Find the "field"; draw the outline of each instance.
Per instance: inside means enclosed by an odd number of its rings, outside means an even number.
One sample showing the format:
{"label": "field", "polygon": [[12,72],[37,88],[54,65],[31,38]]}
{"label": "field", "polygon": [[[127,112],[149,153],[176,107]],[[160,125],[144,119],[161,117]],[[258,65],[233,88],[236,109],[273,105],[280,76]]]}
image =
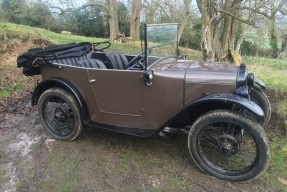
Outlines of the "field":
{"label": "field", "polygon": [[[26,78],[17,67],[15,60],[19,54],[32,47],[73,42],[94,42],[103,41],[107,39],[91,38],[72,35],[67,36],[36,28],[6,23],[0,23],[0,133],[0,191],[14,188],[18,191],[223,191],[287,191],[287,144],[286,140],[287,114],[287,61],[254,57],[244,57],[243,62],[247,64],[248,69],[265,82],[268,88],[267,93],[272,103],[272,120],[266,128],[272,148],[272,159],[268,170],[258,179],[249,182],[239,183],[232,183],[223,181],[207,176],[197,168],[189,156],[186,144],[186,137],[182,135],[169,138],[157,137],[145,140],[141,140],[114,134],[98,132],[87,128],[80,138],[74,142],[59,142],[51,139],[43,132],[37,116],[37,110],[30,106],[30,93],[40,77]],[[114,42],[110,50],[120,50],[132,53],[140,52],[141,48],[140,42],[131,42],[124,44]],[[182,54],[187,54],[188,59],[202,60],[201,52],[182,48]]]}

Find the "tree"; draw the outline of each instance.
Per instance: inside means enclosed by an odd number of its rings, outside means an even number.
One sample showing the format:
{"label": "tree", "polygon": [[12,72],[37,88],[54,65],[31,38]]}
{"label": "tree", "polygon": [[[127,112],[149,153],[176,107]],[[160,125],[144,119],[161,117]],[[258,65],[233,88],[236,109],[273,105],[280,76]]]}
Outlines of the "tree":
{"label": "tree", "polygon": [[117,1],[118,0],[107,0],[107,7],[106,5],[108,19],[109,25],[110,39],[113,39],[115,34],[118,34],[119,32],[119,18],[118,11],[119,5]]}
{"label": "tree", "polygon": [[282,42],[281,51],[283,52],[287,52],[287,32],[286,34],[282,34]]}
{"label": "tree", "polygon": [[50,8],[59,10],[60,11],[60,15],[62,15],[69,12],[75,12],[79,11],[88,7],[96,6],[104,8],[106,10],[106,14],[108,19],[109,27],[109,33],[110,39],[113,39],[114,35],[119,33],[119,17],[118,12],[119,4],[117,0],[106,0],[105,3],[101,2],[93,1],[95,0],[91,0],[86,3],[76,8],[73,8],[75,7],[71,5],[66,8],[66,9],[62,7],[49,3]]}
{"label": "tree", "polygon": [[203,56],[204,61],[214,61],[215,59],[215,53],[218,40],[217,37],[217,31],[216,29],[217,25],[216,25],[218,20],[217,19],[218,14],[216,1],[212,0],[197,0],[197,4],[202,16],[202,33],[201,48]]}
{"label": "tree", "polygon": [[140,16],[142,5],[142,0],[133,0],[132,3],[132,7],[130,21],[130,37],[134,40],[139,40],[140,36],[140,31],[139,33],[140,25]]}
{"label": "tree", "polygon": [[8,21],[19,24],[23,24],[24,18],[24,17],[28,11],[27,12],[28,6],[25,0],[2,0],[1,7],[5,10]]}
{"label": "tree", "polygon": [[[276,14],[286,2],[286,0],[282,0],[276,4],[272,4],[273,0],[268,0],[270,1],[267,5],[267,0],[263,1],[249,0],[197,0],[197,4],[202,16],[202,41],[201,46],[203,54],[203,58],[208,61],[221,60],[225,58],[235,49],[239,47],[238,43],[242,42],[243,38],[241,34],[244,34],[244,31],[241,30],[245,28],[239,26],[245,24],[256,27],[256,21],[257,15],[263,15],[271,21],[270,30],[270,41],[273,47],[274,55],[277,54],[277,39],[275,31],[275,18]],[[262,10],[266,9],[266,11]],[[240,31],[241,33],[237,33]]]}
{"label": "tree", "polygon": [[24,24],[27,24],[31,26],[45,28],[50,29],[53,21],[54,19],[51,12],[50,13],[49,7],[45,4],[38,2],[34,3],[32,3],[29,8],[29,10],[24,16]]}
{"label": "tree", "polygon": [[287,5],[287,1],[285,0],[261,0],[260,2],[254,1],[256,2],[252,6],[248,6],[242,7],[242,9],[249,10],[264,17],[269,20],[269,32],[270,44],[272,48],[272,55],[274,58],[277,57],[279,48],[278,47],[278,38],[276,32],[276,15],[279,13],[287,15],[287,10],[286,12]]}
{"label": "tree", "polygon": [[119,2],[119,7],[118,11],[119,17],[119,29],[120,33],[125,34],[125,36],[129,36],[130,34],[130,13],[127,7],[123,2]]}
{"label": "tree", "polygon": [[145,0],[144,3],[144,8],[145,18],[148,23],[159,23],[178,22],[179,24],[179,32],[178,39],[179,41],[185,28],[189,22],[191,22],[191,4],[192,0],[185,0],[174,2],[176,1],[168,0],[164,0],[160,1],[154,0]]}
{"label": "tree", "polygon": [[0,22],[4,22],[7,21],[6,15],[7,15],[6,11],[1,7],[3,6],[0,6]]}
{"label": "tree", "polygon": [[178,41],[179,41],[181,37],[185,27],[190,20],[191,12],[190,14],[191,6],[190,8],[192,0],[183,0],[184,4],[183,3],[184,7],[184,12],[182,21],[181,21],[179,26]]}

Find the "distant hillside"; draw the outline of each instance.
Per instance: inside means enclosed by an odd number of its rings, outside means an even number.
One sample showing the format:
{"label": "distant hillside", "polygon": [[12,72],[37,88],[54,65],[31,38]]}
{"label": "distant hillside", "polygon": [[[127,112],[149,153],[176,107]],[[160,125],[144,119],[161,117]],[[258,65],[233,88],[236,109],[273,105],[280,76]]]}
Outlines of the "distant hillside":
{"label": "distant hillside", "polygon": [[102,41],[106,39],[98,38],[93,38],[74,35],[64,35],[52,32],[48,30],[21,25],[14,24],[10,23],[0,23],[0,36],[2,37],[5,35],[12,39],[15,37],[24,36],[29,37],[33,39],[36,38],[40,38],[45,39],[53,43],[54,44],[61,44],[73,42],[91,42]]}
{"label": "distant hillside", "polygon": [[[255,43],[258,47],[265,49],[271,49],[269,35],[268,36],[268,31],[264,30],[256,31],[258,30],[254,29],[249,31],[245,33],[245,40],[251,42]],[[282,46],[281,45],[281,40],[282,39],[278,38],[278,47]]]}
{"label": "distant hillside", "polygon": [[[19,25],[10,23],[0,23],[0,51],[5,51],[10,48],[10,49],[18,46],[29,41],[39,46],[46,46],[54,44],[63,44],[75,42],[98,42],[107,41],[108,39],[88,37],[75,35],[64,35],[40,28],[36,28],[23,25]],[[133,53],[135,54],[140,53],[141,49],[140,42],[130,42],[126,44],[117,42],[112,42],[112,46],[110,47],[110,51],[120,51],[128,53]]]}

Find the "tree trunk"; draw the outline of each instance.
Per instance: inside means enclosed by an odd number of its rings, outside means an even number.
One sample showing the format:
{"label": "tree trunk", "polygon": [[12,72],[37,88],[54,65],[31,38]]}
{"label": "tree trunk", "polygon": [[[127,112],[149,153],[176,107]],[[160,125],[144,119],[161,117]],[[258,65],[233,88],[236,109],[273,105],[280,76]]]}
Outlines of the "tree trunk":
{"label": "tree trunk", "polygon": [[287,35],[285,35],[283,36],[282,45],[282,52],[287,52]]}
{"label": "tree trunk", "polygon": [[190,19],[190,7],[192,0],[184,0],[184,17],[182,21],[179,26],[178,39],[179,42],[180,40],[180,39],[184,30],[185,27]]}
{"label": "tree trunk", "polygon": [[146,23],[154,23],[155,19],[156,9],[157,8],[155,4],[154,0],[149,1],[151,2],[147,1],[144,0],[144,12]]}
{"label": "tree trunk", "polygon": [[118,8],[118,4],[117,0],[107,0],[107,11],[109,26],[110,33],[110,37],[111,41],[113,39],[115,35],[119,33],[119,23]]}
{"label": "tree trunk", "polygon": [[[224,15],[224,23],[223,33],[221,37],[221,46],[223,53],[221,54],[225,54],[229,50],[230,46],[230,40],[232,33],[231,35],[232,29],[232,20],[231,16],[227,15]],[[224,10],[229,10],[232,4],[233,3],[229,0],[225,2],[224,6]]]}
{"label": "tree trunk", "polygon": [[270,28],[269,31],[270,45],[272,48],[272,57],[275,58],[277,57],[278,53],[278,44],[276,32],[275,15],[271,20]]}
{"label": "tree trunk", "polygon": [[139,40],[140,36],[139,27],[140,29],[140,17],[142,4],[142,0],[133,0],[132,5],[132,9],[130,21],[130,37],[134,40]]}
{"label": "tree trunk", "polygon": [[204,61],[214,61],[215,59],[215,51],[217,46],[216,27],[216,23],[217,9],[216,2],[213,0],[197,0],[197,4],[202,16],[202,35],[201,48],[203,56]]}
{"label": "tree trunk", "polygon": [[[223,5],[221,7],[217,7],[219,2],[218,1],[204,0],[197,0],[197,3],[201,12],[202,18],[202,43],[201,45],[203,54],[203,58],[208,61],[212,61],[216,60],[219,61],[227,57],[230,52],[234,50],[235,46],[236,36],[237,31],[239,22],[238,19],[241,19],[240,10],[240,4],[243,0],[222,1]],[[219,24],[220,24],[224,27],[221,33],[218,29],[220,29]],[[222,14],[220,15],[218,14],[218,10]],[[217,33],[220,32],[220,35]]]}
{"label": "tree trunk", "polygon": [[[224,15],[224,28],[223,33],[221,37],[221,47],[222,51],[221,55],[224,55],[229,52],[229,48],[230,49],[234,50],[236,46],[235,44],[237,29],[238,29],[239,21],[229,15]],[[239,8],[235,9],[233,8],[236,4],[237,6],[243,1],[241,0],[236,0],[232,1],[226,1],[224,5],[224,10],[228,11],[233,15],[240,18],[241,16],[239,10]],[[223,56],[219,56],[221,57],[217,59],[219,59]]]}

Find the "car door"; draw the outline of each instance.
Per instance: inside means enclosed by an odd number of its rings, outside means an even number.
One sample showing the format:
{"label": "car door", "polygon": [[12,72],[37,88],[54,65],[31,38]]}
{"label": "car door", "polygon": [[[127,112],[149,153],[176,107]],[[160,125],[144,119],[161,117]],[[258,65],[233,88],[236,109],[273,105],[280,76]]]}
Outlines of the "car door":
{"label": "car door", "polygon": [[102,113],[116,114],[120,115],[137,116],[142,116],[144,111],[143,104],[143,90],[145,86],[144,82],[142,78],[142,71],[118,70],[97,70],[89,69],[88,72],[89,79],[98,108]]}

